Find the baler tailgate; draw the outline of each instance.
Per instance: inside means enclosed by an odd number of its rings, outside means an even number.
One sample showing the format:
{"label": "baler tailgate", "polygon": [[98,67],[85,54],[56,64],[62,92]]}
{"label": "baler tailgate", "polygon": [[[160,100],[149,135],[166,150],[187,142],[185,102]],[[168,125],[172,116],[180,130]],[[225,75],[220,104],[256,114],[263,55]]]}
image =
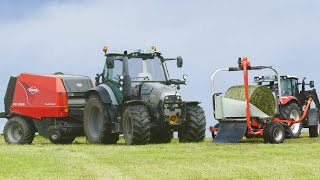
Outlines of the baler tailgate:
{"label": "baler tailgate", "polygon": [[247,125],[245,121],[220,121],[219,124],[218,134],[217,135],[213,141],[213,143],[239,143],[244,136],[247,129]]}

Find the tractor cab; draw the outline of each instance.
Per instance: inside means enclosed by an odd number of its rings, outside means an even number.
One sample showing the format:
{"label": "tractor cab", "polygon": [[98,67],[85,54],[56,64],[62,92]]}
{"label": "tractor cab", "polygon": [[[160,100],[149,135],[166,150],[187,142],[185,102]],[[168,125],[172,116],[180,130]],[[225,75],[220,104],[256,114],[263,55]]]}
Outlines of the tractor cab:
{"label": "tractor cab", "polygon": [[[182,68],[183,62],[182,57],[172,58],[164,58],[160,52],[159,53],[154,45],[151,49],[145,50],[125,51],[118,53],[108,53],[108,47],[104,46],[104,51],[106,59],[102,74],[97,74],[96,81],[96,87],[86,93],[87,103],[84,114],[84,125],[87,138],[90,143],[116,143],[120,134],[124,134],[126,144],[146,144],[150,142],[157,143],[165,143],[170,142],[173,135],[173,131],[178,131],[180,142],[198,142],[203,140],[205,136],[205,118],[203,110],[197,101],[183,101],[179,92],[180,85],[187,84],[187,76],[183,75],[183,80],[175,79],[170,79],[166,62],[169,61],[176,61],[178,68]],[[101,111],[108,111],[103,113],[108,115],[108,119],[102,119]],[[103,107],[104,109],[99,112],[95,110]],[[191,114],[197,113],[197,117],[191,116]],[[191,130],[187,128],[191,125],[194,126]],[[105,128],[109,134],[107,134],[103,131]]]}
{"label": "tractor cab", "polygon": [[[305,84],[306,86],[304,79],[302,83],[299,83],[299,79],[295,76],[284,75],[286,76],[280,76],[281,86],[281,94],[283,102],[285,105],[288,100],[293,98],[300,103],[301,102],[302,102],[304,97],[301,96],[305,93],[303,93],[305,90]],[[254,82],[258,85],[263,85],[270,88],[275,94],[279,94],[278,87],[278,81],[276,76],[258,76],[254,78]],[[309,86],[310,84],[310,88],[314,88],[314,82],[310,80]],[[302,87],[300,91],[299,86],[302,85]]]}

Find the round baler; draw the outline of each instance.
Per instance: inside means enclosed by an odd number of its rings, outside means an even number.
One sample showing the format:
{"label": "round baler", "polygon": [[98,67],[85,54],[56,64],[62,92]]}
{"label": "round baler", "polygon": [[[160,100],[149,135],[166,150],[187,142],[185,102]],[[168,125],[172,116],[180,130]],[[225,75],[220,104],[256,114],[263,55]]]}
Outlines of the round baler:
{"label": "round baler", "polygon": [[84,134],[83,129],[83,109],[85,105],[85,100],[84,96],[87,91],[93,87],[93,83],[89,77],[79,76],[64,75],[60,73],[55,75],[40,75],[23,73],[16,77],[11,77],[8,84],[4,101],[5,105],[5,112],[0,114],[2,118],[7,118],[8,120],[4,128],[4,135],[5,141],[9,144],[31,144],[33,141],[35,133],[37,132],[42,136],[50,139],[51,143],[62,144],[72,143],[77,136]]}

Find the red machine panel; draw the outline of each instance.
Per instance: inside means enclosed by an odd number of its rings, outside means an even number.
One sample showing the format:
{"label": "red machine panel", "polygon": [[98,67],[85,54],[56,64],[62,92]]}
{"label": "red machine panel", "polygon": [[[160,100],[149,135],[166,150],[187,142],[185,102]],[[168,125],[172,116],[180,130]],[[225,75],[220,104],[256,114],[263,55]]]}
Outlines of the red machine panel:
{"label": "red machine panel", "polygon": [[29,74],[21,74],[18,78],[16,84],[14,96],[13,101],[11,108],[11,112],[40,120],[43,118],[48,117],[59,118],[68,116],[68,107],[67,94],[61,79],[56,76],[48,76]]}

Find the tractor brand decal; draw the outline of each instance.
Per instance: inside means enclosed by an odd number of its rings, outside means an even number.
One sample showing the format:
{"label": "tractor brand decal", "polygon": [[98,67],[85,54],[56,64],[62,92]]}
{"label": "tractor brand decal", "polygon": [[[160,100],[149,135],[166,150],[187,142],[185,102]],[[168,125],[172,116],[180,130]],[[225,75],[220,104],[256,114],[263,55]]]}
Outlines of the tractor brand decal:
{"label": "tractor brand decal", "polygon": [[29,93],[30,92],[32,94],[38,94],[36,93],[40,92],[40,90],[34,86],[31,87],[27,89]]}
{"label": "tractor brand decal", "polygon": [[80,88],[84,85],[83,84],[79,82],[75,85]]}

